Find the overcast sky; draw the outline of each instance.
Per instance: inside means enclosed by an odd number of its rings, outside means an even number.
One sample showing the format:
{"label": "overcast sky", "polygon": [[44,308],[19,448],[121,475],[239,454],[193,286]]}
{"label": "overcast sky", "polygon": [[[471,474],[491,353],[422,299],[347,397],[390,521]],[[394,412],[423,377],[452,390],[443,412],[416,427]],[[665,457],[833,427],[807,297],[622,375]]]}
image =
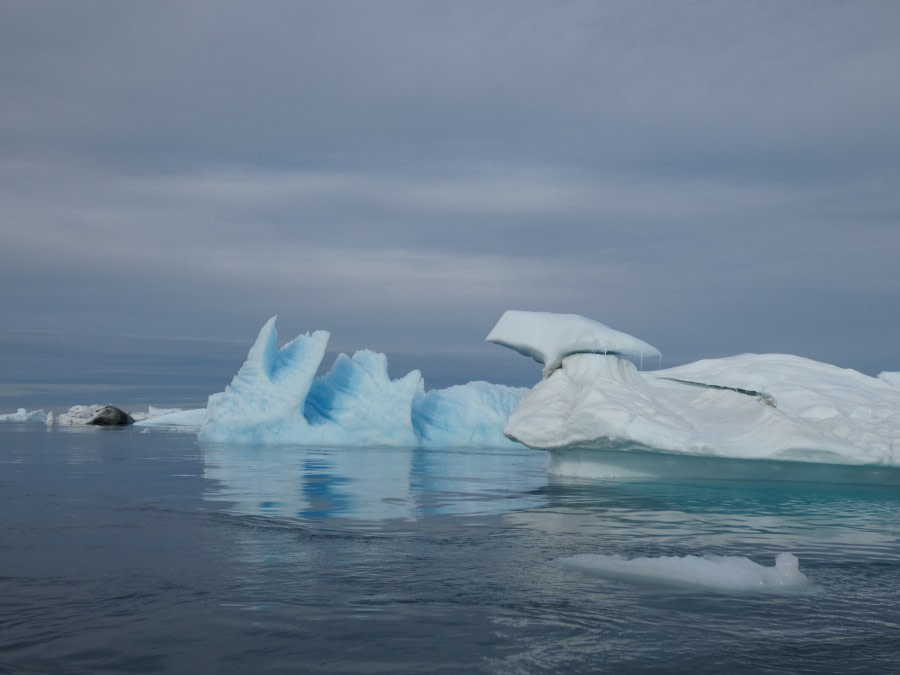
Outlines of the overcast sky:
{"label": "overcast sky", "polygon": [[240,340],[249,343],[268,316],[278,314],[282,339],[316,328],[332,331],[332,349],[494,355],[501,348],[481,342],[505,308],[579,313],[638,336],[662,350],[665,365],[744,352],[790,352],[875,374],[900,367],[900,3],[856,1],[726,2],[329,1],[313,2],[53,2],[0,0],[0,313],[3,329]]}

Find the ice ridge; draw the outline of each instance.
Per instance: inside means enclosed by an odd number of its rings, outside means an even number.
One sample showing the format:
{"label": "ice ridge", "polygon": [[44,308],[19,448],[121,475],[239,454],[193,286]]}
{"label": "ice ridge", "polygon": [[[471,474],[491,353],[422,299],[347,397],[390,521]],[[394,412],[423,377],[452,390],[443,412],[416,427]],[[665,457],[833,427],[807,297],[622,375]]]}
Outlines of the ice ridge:
{"label": "ice ridge", "polygon": [[199,440],[210,443],[387,446],[392,447],[426,445],[507,447],[516,444],[502,434],[503,424],[526,390],[481,382],[426,392],[421,373],[417,369],[394,381],[389,377],[386,355],[366,350],[357,351],[352,357],[340,354],[327,374],[317,376],[330,335],[324,330],[301,335],[279,349],[277,345],[276,316],[264,324],[242,367],[225,391],[210,396]]}

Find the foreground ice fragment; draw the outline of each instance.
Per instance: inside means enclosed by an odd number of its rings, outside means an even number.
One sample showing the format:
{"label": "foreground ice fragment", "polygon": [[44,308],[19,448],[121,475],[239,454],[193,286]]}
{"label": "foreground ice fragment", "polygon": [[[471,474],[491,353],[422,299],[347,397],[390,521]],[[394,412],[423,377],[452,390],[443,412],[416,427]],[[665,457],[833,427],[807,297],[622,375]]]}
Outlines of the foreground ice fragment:
{"label": "foreground ice fragment", "polygon": [[657,584],[691,586],[720,591],[735,591],[739,592],[756,591],[768,592],[809,586],[809,579],[799,568],[799,562],[796,556],[790,553],[781,553],[776,556],[774,567],[763,566],[743,556],[696,555],[661,557],[641,557],[630,559],[616,555],[582,554],[560,559],[559,563],[563,566],[596,575]]}

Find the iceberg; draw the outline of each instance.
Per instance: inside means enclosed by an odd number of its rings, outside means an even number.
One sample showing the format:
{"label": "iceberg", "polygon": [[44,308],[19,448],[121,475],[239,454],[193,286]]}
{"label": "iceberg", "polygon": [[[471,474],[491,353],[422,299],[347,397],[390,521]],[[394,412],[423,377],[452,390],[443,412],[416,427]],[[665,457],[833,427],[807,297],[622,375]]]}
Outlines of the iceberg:
{"label": "iceberg", "polygon": [[[526,354],[542,353],[545,365],[560,356],[560,364],[522,398],[503,428],[507,436],[531,448],[555,451],[548,468],[564,474],[566,451],[582,460],[593,453],[600,461],[603,453],[665,453],[694,456],[894,467],[900,466],[900,390],[886,380],[796,356],[773,354],[746,354],[729,358],[706,360],[666,370],[640,372],[624,357],[641,350],[641,342],[615,336],[619,347],[606,353],[585,353],[580,335],[569,344],[556,334],[550,351],[539,349],[553,315],[538,313],[530,322],[519,316],[513,324],[503,318],[498,342]],[[571,315],[561,315],[561,325],[571,325]],[[523,326],[523,336],[517,338],[514,327]]]}
{"label": "iceberg", "polygon": [[[510,448],[520,444],[550,453],[546,469],[551,473],[599,478],[724,471],[721,462],[762,475],[796,476],[798,466],[855,466],[866,472],[885,470],[891,476],[864,476],[865,480],[893,482],[900,459],[900,390],[897,372],[883,372],[878,378],[800,357],[780,354],[746,354],[653,371],[639,371],[634,362],[661,352],[647,342],[578,315],[506,311],[486,339],[531,357],[543,365],[544,378],[530,390],[480,381],[428,391],[418,369],[394,380],[389,375],[386,355],[367,350],[338,355],[328,373],[320,374],[330,335],[326,330],[306,333],[278,347],[275,316],[266,322],[230,385],[209,397],[207,408],[189,410],[153,408],[132,416],[140,427],[182,427],[196,429],[201,443],[322,446]],[[63,425],[88,424],[104,406],[73,406],[54,422]],[[52,413],[22,410],[0,416],[0,421],[54,421]]]}
{"label": "iceberg", "polygon": [[776,556],[774,567],[761,565],[743,556],[690,555],[680,556],[626,558],[619,555],[581,554],[557,560],[562,566],[594,575],[662,585],[671,585],[701,588],[723,592],[743,592],[754,591],[769,592],[811,587],[809,579],[799,568],[799,562],[796,556],[790,553],[781,553]]}
{"label": "iceberg", "polygon": [[277,344],[276,317],[272,317],[262,328],[242,367],[225,390],[210,396],[199,438],[203,443],[257,444],[294,444],[310,446],[383,446],[387,447],[454,446],[513,447],[514,442],[503,435],[503,424],[527,389],[479,382],[426,392],[421,374],[417,369],[398,379],[389,378],[386,355],[366,350],[358,351],[351,357],[340,353],[328,373],[317,376],[330,336],[326,330],[303,334],[279,348]]}

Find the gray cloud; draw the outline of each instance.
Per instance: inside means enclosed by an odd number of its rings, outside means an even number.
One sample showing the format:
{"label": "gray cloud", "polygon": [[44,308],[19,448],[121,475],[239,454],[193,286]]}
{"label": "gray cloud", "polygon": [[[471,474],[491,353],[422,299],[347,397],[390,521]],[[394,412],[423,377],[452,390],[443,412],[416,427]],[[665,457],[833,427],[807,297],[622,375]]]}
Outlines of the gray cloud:
{"label": "gray cloud", "polygon": [[493,354],[481,340],[504,309],[515,307],[582,313],[648,339],[673,362],[745,351],[788,351],[871,371],[900,368],[899,315],[900,179],[897,7],[893,2],[688,3],[277,3],[10,3],[0,6],[0,212],[2,311],[8,326],[58,331],[87,326],[112,333],[248,338],[270,314],[280,314],[282,336],[327,327],[337,349]]}

